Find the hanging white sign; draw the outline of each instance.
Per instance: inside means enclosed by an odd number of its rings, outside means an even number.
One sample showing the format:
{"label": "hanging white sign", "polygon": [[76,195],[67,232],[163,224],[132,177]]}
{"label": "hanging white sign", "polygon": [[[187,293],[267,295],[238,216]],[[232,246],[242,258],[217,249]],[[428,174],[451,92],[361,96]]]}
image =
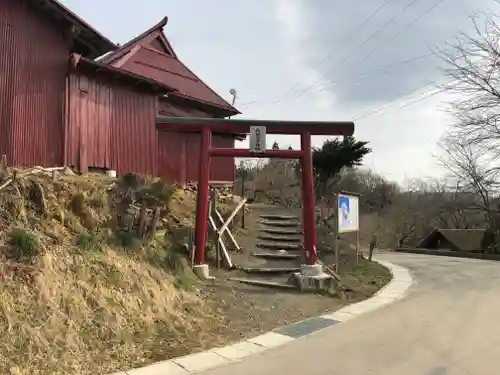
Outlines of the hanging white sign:
{"label": "hanging white sign", "polygon": [[251,126],[250,129],[250,145],[249,147],[251,152],[260,153],[265,151],[266,149],[266,127],[264,126]]}

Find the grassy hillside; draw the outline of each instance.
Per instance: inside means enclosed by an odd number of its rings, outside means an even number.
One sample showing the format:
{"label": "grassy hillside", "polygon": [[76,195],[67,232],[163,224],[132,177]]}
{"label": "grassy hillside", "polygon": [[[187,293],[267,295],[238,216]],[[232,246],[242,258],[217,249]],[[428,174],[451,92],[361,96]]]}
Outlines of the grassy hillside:
{"label": "grassy hillside", "polygon": [[[202,300],[193,284],[193,279],[182,255],[181,239],[171,234],[186,232],[194,214],[194,193],[176,190],[157,182],[139,180],[118,183],[103,177],[89,177],[63,176],[53,183],[50,174],[41,173],[25,176],[19,171],[15,180],[0,191],[0,256],[1,260],[0,307],[0,374],[105,374],[134,365],[184,353],[189,348],[210,345],[203,336],[202,326],[220,320],[212,303]],[[160,226],[152,239],[139,238],[137,222],[130,224],[130,203],[161,208]],[[150,215],[145,225],[147,238],[152,225]],[[0,184],[13,176],[4,172]]]}

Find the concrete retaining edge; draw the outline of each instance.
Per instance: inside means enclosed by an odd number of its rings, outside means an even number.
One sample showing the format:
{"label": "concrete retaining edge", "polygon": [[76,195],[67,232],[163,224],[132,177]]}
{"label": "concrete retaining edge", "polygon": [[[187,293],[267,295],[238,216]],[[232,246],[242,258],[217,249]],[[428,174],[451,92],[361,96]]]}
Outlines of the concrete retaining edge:
{"label": "concrete retaining edge", "polygon": [[475,252],[464,252],[456,251],[440,250],[436,250],[417,248],[399,248],[392,250],[396,253],[403,253],[416,254],[437,256],[452,257],[463,258],[484,260],[493,261],[500,261],[500,254],[496,254]]}
{"label": "concrete retaining edge", "polygon": [[[118,372],[111,375],[184,375],[207,370],[241,360],[252,355],[290,342],[301,338],[294,338],[276,331],[302,323],[299,322],[286,327],[282,327],[258,336],[234,344],[160,362],[140,368]],[[344,307],[332,313],[316,317],[325,320],[330,320],[332,325],[344,323],[357,317],[393,303],[405,297],[414,281],[408,269],[391,263],[374,259],[379,263],[388,268],[393,276],[391,281],[371,298]],[[306,335],[308,336],[327,328],[319,328]]]}

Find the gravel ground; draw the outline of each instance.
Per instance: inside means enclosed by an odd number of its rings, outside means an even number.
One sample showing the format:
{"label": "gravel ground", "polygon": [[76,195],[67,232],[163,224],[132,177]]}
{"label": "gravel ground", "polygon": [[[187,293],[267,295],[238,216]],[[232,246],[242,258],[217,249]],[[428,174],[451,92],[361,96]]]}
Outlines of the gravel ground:
{"label": "gravel ground", "polygon": [[[363,259],[357,262],[354,249],[343,244],[341,254],[341,274],[344,284],[350,291],[342,298],[329,296],[324,294],[304,293],[294,290],[285,290],[252,286],[230,281],[226,278],[233,276],[232,271],[211,269],[212,274],[217,278],[214,283],[205,285],[203,292],[216,303],[225,318],[224,326],[208,328],[218,335],[221,343],[229,343],[254,336],[281,326],[296,322],[311,317],[334,311],[348,304],[371,296],[390,280],[390,274],[388,270],[380,265]],[[234,261],[245,261],[253,249],[255,242],[255,234],[258,229],[258,215],[262,212],[260,208],[251,212],[246,217],[246,230],[238,230],[237,235],[237,240],[244,249],[242,254],[232,256]],[[318,247],[326,264],[333,263],[333,255],[329,231],[318,227]],[[288,210],[288,214],[297,214]]]}

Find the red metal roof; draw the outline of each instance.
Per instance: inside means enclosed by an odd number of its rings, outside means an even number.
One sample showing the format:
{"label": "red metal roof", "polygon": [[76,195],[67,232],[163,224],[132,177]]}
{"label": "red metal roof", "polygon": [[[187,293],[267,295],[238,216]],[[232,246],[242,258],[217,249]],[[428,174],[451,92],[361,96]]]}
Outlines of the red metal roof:
{"label": "red metal roof", "polygon": [[29,0],[29,2],[33,4],[43,11],[47,12],[49,15],[58,20],[62,20],[73,26],[77,27],[78,31],[74,37],[94,51],[89,57],[95,57],[116,49],[117,45],[109,40],[83,20],[63,5],[58,0]]}
{"label": "red metal roof", "polygon": [[209,87],[205,83],[180,61],[163,33],[163,29],[168,21],[166,17],[159,23],[113,52],[98,61],[111,65],[164,83],[175,88],[178,92],[171,94],[188,100],[195,101],[225,112],[226,117],[241,113],[222,98]]}
{"label": "red metal roof", "polygon": [[155,80],[139,75],[108,65],[82,57],[77,54],[71,54],[70,60],[73,66],[83,70],[91,70],[95,72],[102,72],[111,76],[130,82],[144,85],[161,93],[170,93],[175,91],[175,89]]}

